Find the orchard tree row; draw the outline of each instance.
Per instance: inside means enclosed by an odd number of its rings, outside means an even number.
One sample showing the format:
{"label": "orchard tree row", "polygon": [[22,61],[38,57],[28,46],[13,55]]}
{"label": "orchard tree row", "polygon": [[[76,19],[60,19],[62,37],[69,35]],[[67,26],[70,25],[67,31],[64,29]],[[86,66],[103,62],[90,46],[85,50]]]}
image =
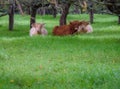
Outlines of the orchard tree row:
{"label": "orchard tree row", "polygon": [[[119,11],[120,5],[120,1],[118,0],[0,0],[0,16],[9,15],[9,29],[11,30],[13,29],[14,19],[14,13],[19,13],[23,15],[24,14],[29,14],[30,16],[30,27],[31,25],[31,24],[36,22],[36,15],[37,13],[41,13],[41,15],[48,14],[50,14],[54,16],[52,17],[56,17],[57,13],[61,14],[59,22],[61,26],[62,25],[66,24],[67,15],[70,13],[78,13],[76,14],[88,13],[90,17],[90,22],[93,23],[94,13],[107,13],[111,14],[113,13],[119,16],[119,24],[120,22],[120,9]],[[70,10],[73,9],[73,11]]]}

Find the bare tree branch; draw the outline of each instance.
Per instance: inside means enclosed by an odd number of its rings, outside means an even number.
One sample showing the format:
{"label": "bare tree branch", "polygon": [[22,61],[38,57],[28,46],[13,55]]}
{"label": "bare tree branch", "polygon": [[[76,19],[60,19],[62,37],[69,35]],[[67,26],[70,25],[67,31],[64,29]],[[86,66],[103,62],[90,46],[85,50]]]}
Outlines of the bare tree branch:
{"label": "bare tree branch", "polygon": [[16,5],[17,4],[21,14],[23,15],[24,13],[20,4],[18,0],[14,0],[16,1]]}

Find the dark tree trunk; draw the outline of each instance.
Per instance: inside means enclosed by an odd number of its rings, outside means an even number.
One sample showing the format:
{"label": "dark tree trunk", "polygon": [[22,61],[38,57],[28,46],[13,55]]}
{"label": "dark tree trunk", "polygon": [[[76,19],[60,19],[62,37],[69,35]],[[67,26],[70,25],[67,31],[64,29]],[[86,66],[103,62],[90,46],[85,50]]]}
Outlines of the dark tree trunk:
{"label": "dark tree trunk", "polygon": [[91,0],[90,3],[90,9],[89,13],[90,17],[90,23],[93,23],[94,21],[94,15],[93,8],[93,4]]}
{"label": "dark tree trunk", "polygon": [[69,9],[71,5],[70,3],[66,3],[63,8],[62,14],[60,18],[60,26],[63,25],[67,24],[66,23],[67,16],[69,12]]}
{"label": "dark tree trunk", "polygon": [[30,22],[30,27],[31,29],[31,24],[36,22],[36,21],[35,17],[36,19],[36,14],[37,8],[33,8],[35,7],[31,8],[31,12],[30,15],[31,13]]}
{"label": "dark tree trunk", "polygon": [[118,17],[118,24],[120,24],[120,14]]}
{"label": "dark tree trunk", "polygon": [[90,23],[93,23],[94,21],[94,16],[93,9],[90,9]]}
{"label": "dark tree trunk", "polygon": [[12,31],[13,30],[14,22],[14,5],[13,4],[9,6],[9,30]]}
{"label": "dark tree trunk", "polygon": [[52,6],[53,13],[52,11],[52,13],[54,18],[56,18],[57,12],[57,8],[56,10],[55,6]]}

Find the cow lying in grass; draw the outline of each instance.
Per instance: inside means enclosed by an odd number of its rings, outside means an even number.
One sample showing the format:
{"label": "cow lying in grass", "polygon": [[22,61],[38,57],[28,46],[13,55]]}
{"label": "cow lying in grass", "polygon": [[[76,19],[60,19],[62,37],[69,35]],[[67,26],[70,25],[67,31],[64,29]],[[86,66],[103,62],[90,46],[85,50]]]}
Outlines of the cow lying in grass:
{"label": "cow lying in grass", "polygon": [[30,36],[41,35],[47,35],[48,33],[46,29],[45,28],[45,24],[41,23],[34,23],[33,22],[32,27],[30,30],[29,34]]}
{"label": "cow lying in grass", "polygon": [[89,33],[93,31],[92,26],[88,23],[90,22],[82,21],[72,21],[74,22],[70,22],[68,25],[56,26],[55,26],[52,33],[54,34],[52,35],[61,36],[70,35],[84,33]]}
{"label": "cow lying in grass", "polygon": [[93,29],[89,22],[84,21],[80,21],[81,25],[77,28],[76,27],[77,31],[76,33],[78,34],[83,33],[89,33],[93,32]]}
{"label": "cow lying in grass", "polygon": [[81,24],[79,21],[72,21],[74,22],[70,22],[68,25],[56,26],[55,26],[52,33],[53,33],[53,35],[61,36],[70,35],[71,35],[77,32],[77,27],[78,29]]}

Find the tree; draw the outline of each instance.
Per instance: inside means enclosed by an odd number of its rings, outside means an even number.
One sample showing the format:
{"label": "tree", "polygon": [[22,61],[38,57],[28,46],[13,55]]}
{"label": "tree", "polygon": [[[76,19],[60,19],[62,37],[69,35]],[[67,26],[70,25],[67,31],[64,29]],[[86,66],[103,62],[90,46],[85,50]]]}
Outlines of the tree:
{"label": "tree", "polygon": [[60,25],[65,25],[66,23],[66,19],[69,12],[69,9],[71,5],[71,3],[65,3],[63,8],[62,9],[62,13],[60,19]]}
{"label": "tree", "polygon": [[9,0],[9,14],[8,12],[9,16],[9,29],[10,31],[13,30],[14,22],[14,17],[15,5],[15,1],[13,0]]}
{"label": "tree", "polygon": [[8,15],[8,10],[7,12],[8,8],[8,5],[9,3],[2,0],[0,2],[0,17],[7,15]]}
{"label": "tree", "polygon": [[0,12],[3,12],[0,14],[0,18],[2,16],[9,15],[9,30],[12,31],[14,26],[14,17],[15,9],[16,5],[17,5],[19,9],[21,14],[23,14],[23,12],[20,4],[18,0],[1,0],[0,3]]}
{"label": "tree", "polygon": [[88,1],[89,5],[89,13],[90,19],[90,23],[91,23],[95,22],[93,21],[94,19],[94,15],[93,8],[93,4],[92,0],[90,0]]}
{"label": "tree", "polygon": [[78,0],[59,0],[58,3],[59,5],[60,3],[62,7],[60,8],[62,8],[62,12],[60,18],[60,25],[65,25],[66,23],[67,15],[69,14],[69,10],[70,6],[76,2],[80,1]]}
{"label": "tree", "polygon": [[31,15],[30,20],[30,26],[31,28],[31,24],[36,22],[35,18],[36,20],[36,13],[37,9],[41,7],[41,8],[44,7],[49,6],[50,3],[46,0],[19,0],[19,2],[23,5],[27,7],[29,7],[30,11],[30,17]]}
{"label": "tree", "polygon": [[[120,6],[120,0],[88,0],[93,3],[91,4],[93,8],[94,9],[95,9],[94,6],[95,3],[99,4],[105,7],[106,5],[107,9],[107,13],[109,14],[113,14],[118,16],[118,22],[120,25],[120,8],[119,10]],[[93,16],[94,16],[92,12],[93,12],[91,9],[91,22],[93,22]],[[102,7],[102,9],[103,9],[103,8]],[[104,7],[104,9],[105,9],[105,8]]]}
{"label": "tree", "polygon": [[118,17],[118,22],[120,25],[120,0],[105,0],[106,5],[108,9],[109,10],[113,13],[117,15]]}

